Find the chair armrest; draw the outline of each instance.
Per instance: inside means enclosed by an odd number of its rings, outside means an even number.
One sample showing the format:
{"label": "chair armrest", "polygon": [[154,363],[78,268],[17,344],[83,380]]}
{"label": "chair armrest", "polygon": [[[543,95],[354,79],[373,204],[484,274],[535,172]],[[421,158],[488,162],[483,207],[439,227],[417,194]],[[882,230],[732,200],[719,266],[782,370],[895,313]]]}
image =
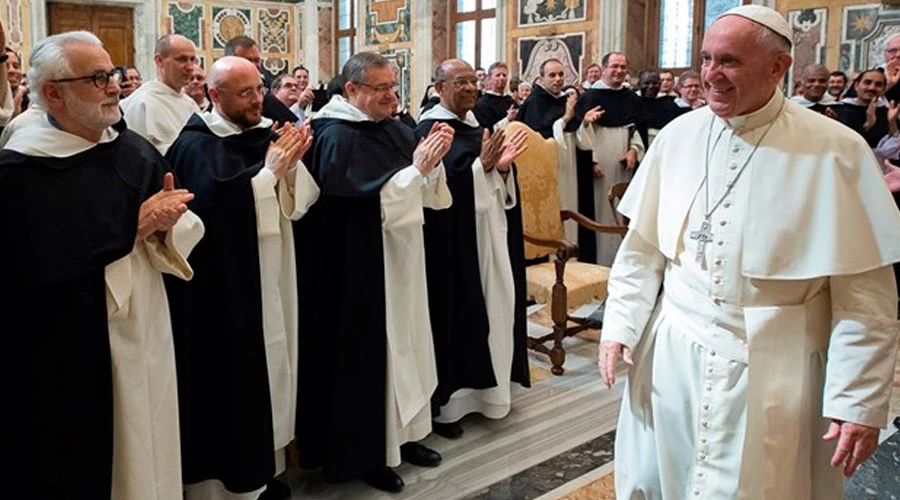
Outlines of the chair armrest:
{"label": "chair armrest", "polygon": [[616,234],[623,236],[627,233],[628,227],[623,225],[619,226],[620,225],[602,225],[588,218],[581,214],[567,210],[561,210],[560,213],[562,220],[573,220],[581,226],[596,232]]}
{"label": "chair armrest", "polygon": [[578,248],[575,244],[563,239],[547,239],[534,237],[524,233],[524,239],[528,242],[539,246],[548,247],[556,249],[556,254],[558,258],[564,261],[578,256]]}

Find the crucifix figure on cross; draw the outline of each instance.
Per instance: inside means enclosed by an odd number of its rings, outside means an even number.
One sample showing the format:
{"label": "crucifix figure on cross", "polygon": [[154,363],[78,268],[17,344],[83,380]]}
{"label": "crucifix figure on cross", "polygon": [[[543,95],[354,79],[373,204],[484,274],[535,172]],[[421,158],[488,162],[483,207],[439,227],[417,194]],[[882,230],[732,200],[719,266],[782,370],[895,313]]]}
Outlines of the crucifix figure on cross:
{"label": "crucifix figure on cross", "polygon": [[696,261],[701,264],[704,261],[706,245],[712,242],[711,224],[708,217],[702,223],[699,230],[691,232],[689,236],[690,239],[697,240],[697,246]]}

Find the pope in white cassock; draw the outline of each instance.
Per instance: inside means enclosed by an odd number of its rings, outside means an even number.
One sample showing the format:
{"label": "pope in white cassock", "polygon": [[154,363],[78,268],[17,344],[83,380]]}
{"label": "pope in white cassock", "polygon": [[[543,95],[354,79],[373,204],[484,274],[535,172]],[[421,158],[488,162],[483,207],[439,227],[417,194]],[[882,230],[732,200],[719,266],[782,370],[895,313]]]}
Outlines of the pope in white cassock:
{"label": "pope in white cassock", "polygon": [[[124,126],[118,107],[118,75],[99,39],[84,31],[51,36],[34,45],[28,76],[34,101],[39,105],[6,135],[0,161],[0,228],[11,237],[0,253],[5,262],[16,263],[0,285],[6,342],[0,364],[0,397],[4,402],[0,415],[0,479],[9,498],[59,498],[135,500],[164,500],[181,497],[181,470],[174,345],[162,272],[184,280],[194,275],[185,258],[203,234],[203,224],[185,207],[194,195],[174,187],[165,162],[152,145]],[[47,464],[46,454],[51,448],[64,467]]]}
{"label": "pope in white cassock", "polygon": [[181,35],[168,34],[161,37],[157,42],[154,59],[157,70],[157,79],[143,83],[137,90],[120,103],[128,126],[153,144],[164,156],[192,114],[201,112],[198,104],[190,97],[182,91],[192,78],[197,61],[195,48],[193,42]]}
{"label": "pope in white cassock", "polygon": [[728,11],[712,24],[702,45],[702,77],[709,106],[683,115],[659,133],[619,208],[632,222],[612,269],[600,356],[601,370],[608,386],[614,382],[617,357],[622,354],[630,366],[617,432],[616,488],[619,498],[663,498],[842,499],[842,472],[848,476],[876,449],[879,428],[886,424],[898,335],[896,286],[890,264],[900,260],[900,218],[869,147],[861,138],[834,121],[789,102],[778,87],[790,63],[790,29],[782,16],[767,7],[746,5]]}

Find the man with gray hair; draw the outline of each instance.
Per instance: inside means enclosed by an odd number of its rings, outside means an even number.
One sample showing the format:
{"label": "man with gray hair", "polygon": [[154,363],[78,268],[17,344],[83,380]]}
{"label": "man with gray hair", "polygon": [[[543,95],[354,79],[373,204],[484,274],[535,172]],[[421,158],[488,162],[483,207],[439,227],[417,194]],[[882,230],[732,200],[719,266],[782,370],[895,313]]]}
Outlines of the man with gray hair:
{"label": "man with gray hair", "polygon": [[791,103],[779,88],[790,63],[791,30],[783,16],[766,6],[746,5],[727,11],[711,25],[702,42],[702,76],[709,106],[679,117],[659,133],[618,209],[632,220],[611,272],[600,354],[600,369],[608,387],[614,383],[619,356],[630,366],[616,435],[616,486],[618,498],[665,498],[842,499],[842,484],[876,448],[880,428],[886,425],[898,338],[896,283],[890,264],[900,261],[900,217],[866,141],[837,122]]}
{"label": "man with gray hair", "polygon": [[157,70],[157,79],[143,84],[128,97],[121,102],[124,117],[129,127],[152,143],[164,155],[192,114],[201,110],[195,101],[183,92],[184,87],[189,83],[194,73],[197,60],[194,44],[184,36],[169,34],[161,37],[156,44],[154,59]]}
{"label": "man with gray hair", "polygon": [[[7,498],[180,499],[182,490],[174,346],[162,273],[189,280],[193,273],[185,258],[203,234],[203,225],[185,206],[194,195],[177,188],[163,158],[149,142],[124,126],[119,109],[119,75],[99,40],[91,33],[79,31],[50,36],[34,45],[27,74],[32,98],[39,106],[10,134],[0,157],[0,229],[11,237],[0,249],[0,258],[13,264],[0,283],[0,313],[4,319],[4,345],[0,359],[0,477]],[[64,467],[47,466],[47,450],[51,450]]]}
{"label": "man with gray hair", "polygon": [[344,97],[336,96],[311,120],[315,138],[305,161],[322,192],[319,200],[295,226],[298,241],[315,242],[297,246],[300,315],[305,325],[300,329],[299,396],[296,434],[301,467],[322,468],[327,481],[346,481],[360,477],[377,489],[395,492],[404,489],[403,480],[391,469],[404,461],[421,466],[436,466],[442,459],[438,453],[414,442],[431,433],[431,412],[429,401],[437,385],[426,285],[423,233],[423,208],[448,208],[452,202],[441,162],[453,139],[453,129],[438,123],[418,145],[411,128],[391,118],[397,104],[397,80],[390,61],[370,51],[352,55],[342,70]]}

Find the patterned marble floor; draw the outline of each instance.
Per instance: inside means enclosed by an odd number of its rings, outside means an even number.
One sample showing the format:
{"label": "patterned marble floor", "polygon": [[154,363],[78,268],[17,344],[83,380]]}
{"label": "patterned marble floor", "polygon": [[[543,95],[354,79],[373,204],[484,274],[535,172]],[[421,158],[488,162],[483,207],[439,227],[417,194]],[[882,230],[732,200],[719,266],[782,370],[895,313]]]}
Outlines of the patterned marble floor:
{"label": "patterned marble floor", "polygon": [[[461,421],[466,433],[460,440],[447,440],[438,436],[430,436],[423,443],[443,453],[444,461],[439,468],[425,469],[404,464],[397,470],[408,486],[401,494],[381,493],[358,481],[339,485],[326,484],[317,472],[290,471],[288,478],[294,492],[292,499],[329,500],[333,499],[522,500],[614,500],[613,447],[615,423],[621,398],[624,365],[619,366],[619,379],[612,390],[606,390],[600,382],[596,366],[596,356],[599,332],[589,331],[566,341],[568,355],[565,376],[551,376],[546,356],[530,353],[533,389],[514,388],[513,409],[507,418],[497,421],[471,416]],[[900,500],[900,434],[893,426],[882,434],[882,442],[874,458],[866,463],[846,485],[845,498],[849,500],[886,499]],[[896,369],[890,416],[900,415],[900,367]],[[529,317],[536,323],[548,324],[548,319],[542,310]]]}
{"label": "patterned marble floor", "polygon": [[[360,481],[337,485],[326,484],[319,473],[290,471],[288,478],[294,492],[293,499],[329,500],[334,499],[421,499],[436,500],[465,498],[480,499],[534,499],[612,459],[612,437],[621,398],[622,379],[609,391],[601,384],[596,364],[598,331],[567,340],[566,374],[560,377],[551,376],[547,357],[531,353],[533,388],[528,390],[514,386],[512,412],[504,419],[496,421],[470,416],[461,421],[466,433],[460,440],[448,440],[432,434],[423,443],[442,453],[444,460],[440,468],[426,469],[403,464],[397,470],[408,486],[400,495],[377,492]],[[542,468],[536,466],[563,454],[557,461]],[[542,312],[537,312],[531,319],[545,323]]]}

